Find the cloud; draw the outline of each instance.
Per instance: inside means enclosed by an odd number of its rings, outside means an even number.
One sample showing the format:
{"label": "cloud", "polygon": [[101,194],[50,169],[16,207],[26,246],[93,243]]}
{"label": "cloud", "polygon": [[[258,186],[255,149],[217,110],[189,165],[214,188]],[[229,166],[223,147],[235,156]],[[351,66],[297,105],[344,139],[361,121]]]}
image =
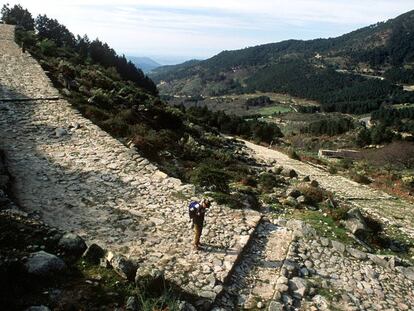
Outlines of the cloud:
{"label": "cloud", "polygon": [[292,0],[288,1],[276,0],[123,0],[76,0],[68,1],[46,0],[42,1],[20,0],[18,2],[35,14],[44,13],[51,17],[56,18],[73,32],[81,34],[86,33],[92,38],[98,37],[107,42],[119,52],[126,52],[141,55],[152,53],[159,54],[166,53],[206,57],[225,49],[234,49],[261,43],[278,41],[291,38],[299,38],[306,39],[318,37],[336,36],[363,26],[394,17],[413,8],[412,0],[363,0]]}

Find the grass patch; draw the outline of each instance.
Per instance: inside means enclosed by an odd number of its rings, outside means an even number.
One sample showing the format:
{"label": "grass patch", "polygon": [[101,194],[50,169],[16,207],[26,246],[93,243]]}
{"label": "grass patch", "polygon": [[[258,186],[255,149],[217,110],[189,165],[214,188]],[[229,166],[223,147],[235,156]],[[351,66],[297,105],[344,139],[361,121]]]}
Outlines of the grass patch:
{"label": "grass patch", "polygon": [[89,264],[84,261],[79,261],[76,267],[80,272],[83,280],[89,280],[96,283],[91,294],[94,300],[103,305],[113,303],[114,299],[121,305],[123,305],[128,297],[135,296],[137,300],[139,308],[138,309],[143,311],[164,310],[170,310],[168,311],[178,310],[178,303],[179,297],[173,293],[171,289],[167,288],[164,289],[161,294],[157,293],[153,293],[136,288],[134,284],[123,279],[119,276],[111,269]]}
{"label": "grass patch", "polygon": [[331,239],[337,240],[345,244],[353,244],[354,240],[348,236],[346,229],[344,228],[335,221],[334,218],[327,213],[322,211],[313,211],[307,210],[305,211],[295,211],[292,216],[297,219],[303,220],[310,225],[317,231],[318,235]]}
{"label": "grass patch", "polygon": [[292,108],[289,106],[281,105],[277,105],[275,106],[270,106],[261,108],[257,111],[260,115],[265,116],[270,116],[283,113],[287,113],[292,111]]}

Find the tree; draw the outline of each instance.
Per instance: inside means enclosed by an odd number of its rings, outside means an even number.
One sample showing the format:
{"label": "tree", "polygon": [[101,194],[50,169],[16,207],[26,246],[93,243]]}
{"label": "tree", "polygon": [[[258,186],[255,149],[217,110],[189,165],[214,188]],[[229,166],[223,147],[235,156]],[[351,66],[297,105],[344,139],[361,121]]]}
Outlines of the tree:
{"label": "tree", "polygon": [[78,35],[76,39],[76,48],[78,52],[80,57],[85,60],[89,55],[90,40],[89,39],[87,35],[86,34],[82,37],[81,37]]}
{"label": "tree", "polygon": [[35,26],[36,24],[36,29],[40,38],[45,39],[53,40],[56,44],[56,45],[60,47],[64,46],[75,47],[75,37],[65,26],[60,24],[56,19],[51,19],[44,15],[39,15],[36,19]]}
{"label": "tree", "polygon": [[372,128],[371,133],[371,140],[373,144],[380,144],[386,142],[391,142],[394,136],[394,135],[391,130],[387,128],[383,125],[379,125]]}
{"label": "tree", "polygon": [[363,128],[358,134],[356,140],[357,145],[361,147],[371,144],[371,134],[369,130],[365,128]]}
{"label": "tree", "polygon": [[34,30],[34,20],[30,12],[26,9],[25,9],[20,5],[16,5],[11,8],[10,8],[8,4],[7,4],[2,7],[1,12],[2,19],[5,23],[20,26],[27,30]]}

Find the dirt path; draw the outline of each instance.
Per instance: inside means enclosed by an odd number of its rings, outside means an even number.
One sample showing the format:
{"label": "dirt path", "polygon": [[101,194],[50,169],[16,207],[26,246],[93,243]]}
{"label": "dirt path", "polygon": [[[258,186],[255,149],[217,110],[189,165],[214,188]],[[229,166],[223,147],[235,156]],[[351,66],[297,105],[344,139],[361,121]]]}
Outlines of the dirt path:
{"label": "dirt path", "polygon": [[254,144],[245,140],[241,140],[251,151],[252,156],[257,159],[263,161],[269,165],[276,165],[294,169],[301,176],[307,176],[318,181],[321,187],[333,193],[337,196],[355,206],[363,209],[368,213],[389,225],[394,225],[401,228],[401,230],[414,238],[414,206],[410,203],[393,197],[383,192],[355,182],[342,176],[333,175],[328,172],[307,163],[292,159],[286,155],[278,151]]}

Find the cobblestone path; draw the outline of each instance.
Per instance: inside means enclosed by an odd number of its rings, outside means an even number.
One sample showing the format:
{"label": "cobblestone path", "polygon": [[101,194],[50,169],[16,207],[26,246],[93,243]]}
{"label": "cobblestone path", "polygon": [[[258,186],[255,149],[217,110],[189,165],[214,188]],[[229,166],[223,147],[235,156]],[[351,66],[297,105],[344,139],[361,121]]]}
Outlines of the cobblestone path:
{"label": "cobblestone path", "polygon": [[206,219],[207,223],[203,237],[207,248],[200,252],[192,251],[191,240],[193,235],[189,225],[186,207],[188,203],[175,197],[174,192],[186,189],[179,180],[168,177],[136,152],[129,149],[74,110],[68,102],[62,99],[38,63],[28,53],[23,53],[13,40],[14,27],[0,24],[0,149],[5,150],[8,168],[14,179],[14,190],[19,204],[26,212],[36,215],[48,224],[80,235],[90,242],[95,242],[106,248],[125,255],[139,262],[143,266],[154,266],[165,271],[167,278],[181,286],[184,290],[212,301],[222,289],[222,284],[260,220],[260,215],[253,211],[232,210],[222,206],[213,205]]}
{"label": "cobblestone path", "polygon": [[310,176],[312,179],[317,180],[321,187],[331,192],[355,206],[364,209],[365,211],[386,224],[396,225],[412,237],[414,237],[414,205],[408,202],[393,197],[383,192],[358,183],[339,175],[333,175],[321,169],[307,163],[292,159],[286,155],[278,151],[254,144],[247,141],[243,141],[250,150],[253,157],[270,165],[279,165],[296,170],[299,175],[304,176]]}
{"label": "cobblestone path", "polygon": [[215,304],[228,310],[251,309],[260,309],[270,305],[275,297],[276,286],[281,275],[281,269],[285,260],[292,238],[292,232],[265,219],[258,227],[254,235],[250,244],[246,248],[240,261],[235,268],[233,273],[225,284],[223,292]]}

